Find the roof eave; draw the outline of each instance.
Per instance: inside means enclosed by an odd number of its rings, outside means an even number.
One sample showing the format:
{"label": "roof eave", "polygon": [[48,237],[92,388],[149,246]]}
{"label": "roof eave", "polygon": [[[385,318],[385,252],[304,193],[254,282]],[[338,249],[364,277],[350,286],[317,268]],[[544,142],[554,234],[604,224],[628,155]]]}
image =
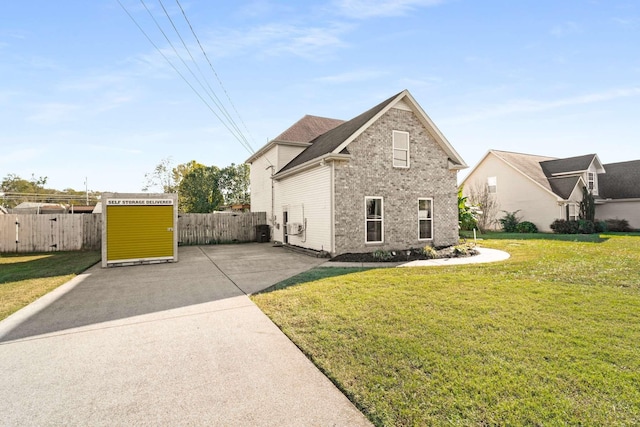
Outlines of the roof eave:
{"label": "roof eave", "polygon": [[329,161],[347,161],[351,158],[351,154],[343,154],[327,153],[327,154],[317,157],[306,162],[296,166],[283,172],[277,173],[271,179],[278,180],[291,176],[309,169],[323,164]]}

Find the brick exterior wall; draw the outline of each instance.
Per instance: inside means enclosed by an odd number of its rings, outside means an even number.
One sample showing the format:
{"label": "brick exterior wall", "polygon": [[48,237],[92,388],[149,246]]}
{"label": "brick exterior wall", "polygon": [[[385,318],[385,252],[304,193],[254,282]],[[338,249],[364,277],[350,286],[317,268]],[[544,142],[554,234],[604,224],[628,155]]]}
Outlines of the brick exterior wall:
{"label": "brick exterior wall", "polygon": [[[350,162],[335,162],[335,237],[336,253],[359,252],[370,252],[378,249],[393,250],[423,247],[427,245],[446,246],[458,243],[457,178],[457,171],[449,170],[447,156],[413,112],[392,108],[351,143],[347,148],[351,156]],[[365,243],[365,197],[382,197],[384,206],[384,242],[377,244]],[[392,130],[409,132],[410,142],[410,169],[393,168],[393,157]],[[433,198],[433,240],[418,240],[418,198]]]}

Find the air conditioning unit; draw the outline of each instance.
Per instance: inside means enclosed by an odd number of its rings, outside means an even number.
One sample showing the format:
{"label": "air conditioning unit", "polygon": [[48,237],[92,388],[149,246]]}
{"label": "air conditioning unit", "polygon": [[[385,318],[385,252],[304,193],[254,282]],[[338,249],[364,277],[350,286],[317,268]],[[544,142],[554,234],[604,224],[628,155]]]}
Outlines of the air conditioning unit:
{"label": "air conditioning unit", "polygon": [[290,235],[298,235],[302,233],[304,229],[303,224],[299,223],[288,223],[287,226],[287,234]]}

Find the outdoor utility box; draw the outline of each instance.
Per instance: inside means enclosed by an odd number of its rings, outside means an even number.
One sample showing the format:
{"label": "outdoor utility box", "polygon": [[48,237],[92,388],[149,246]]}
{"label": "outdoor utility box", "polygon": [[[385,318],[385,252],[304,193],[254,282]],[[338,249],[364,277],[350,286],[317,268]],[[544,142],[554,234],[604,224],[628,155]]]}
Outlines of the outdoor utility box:
{"label": "outdoor utility box", "polygon": [[102,210],[102,267],[161,262],[178,262],[177,203],[177,194],[119,193],[103,193],[101,198]]}
{"label": "outdoor utility box", "polygon": [[257,225],[256,228],[256,241],[260,243],[268,243],[270,240],[270,226],[266,224],[261,224],[263,225]]}

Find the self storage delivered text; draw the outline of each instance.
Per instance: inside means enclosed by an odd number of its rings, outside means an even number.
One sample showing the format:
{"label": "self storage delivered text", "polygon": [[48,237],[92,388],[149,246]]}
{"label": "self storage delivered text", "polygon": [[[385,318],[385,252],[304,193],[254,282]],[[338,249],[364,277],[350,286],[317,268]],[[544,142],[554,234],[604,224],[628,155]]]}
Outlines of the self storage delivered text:
{"label": "self storage delivered text", "polygon": [[130,206],[134,205],[145,206],[160,206],[173,205],[173,199],[107,199],[107,206]]}

